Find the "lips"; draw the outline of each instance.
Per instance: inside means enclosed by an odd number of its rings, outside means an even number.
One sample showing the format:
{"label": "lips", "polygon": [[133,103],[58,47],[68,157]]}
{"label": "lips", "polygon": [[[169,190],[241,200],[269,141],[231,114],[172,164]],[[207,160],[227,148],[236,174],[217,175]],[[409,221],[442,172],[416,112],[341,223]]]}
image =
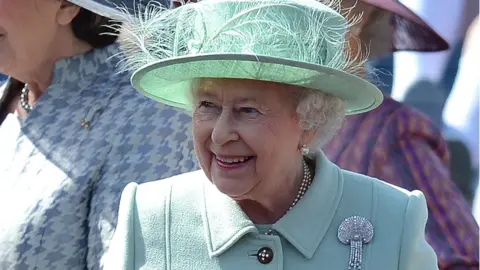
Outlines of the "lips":
{"label": "lips", "polygon": [[227,169],[234,169],[242,167],[249,161],[252,160],[253,156],[215,156],[216,162],[220,167]]}
{"label": "lips", "polygon": [[231,157],[218,157],[217,155],[216,159],[219,161],[227,164],[242,163],[249,160],[252,157],[250,156]]}

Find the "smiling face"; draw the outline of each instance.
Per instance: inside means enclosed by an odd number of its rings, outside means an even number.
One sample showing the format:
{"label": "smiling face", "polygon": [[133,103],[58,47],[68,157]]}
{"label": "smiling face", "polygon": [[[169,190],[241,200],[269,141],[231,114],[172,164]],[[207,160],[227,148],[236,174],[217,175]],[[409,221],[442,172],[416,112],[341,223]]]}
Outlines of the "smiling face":
{"label": "smiling face", "polygon": [[291,88],[275,83],[247,80],[223,79],[208,79],[201,81],[193,91],[194,105],[193,123],[194,145],[201,165],[207,176],[221,192],[237,200],[250,199],[257,194],[264,194],[274,186],[282,184],[282,179],[294,179],[297,173],[301,154],[299,150],[302,140],[303,131],[300,127],[297,115],[295,111],[295,95]]}

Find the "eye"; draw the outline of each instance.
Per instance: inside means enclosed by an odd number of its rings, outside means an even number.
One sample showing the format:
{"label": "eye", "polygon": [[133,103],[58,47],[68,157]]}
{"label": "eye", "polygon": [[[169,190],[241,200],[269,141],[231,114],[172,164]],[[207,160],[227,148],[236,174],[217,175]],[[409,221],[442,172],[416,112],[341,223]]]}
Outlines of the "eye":
{"label": "eye", "polygon": [[260,112],[254,108],[248,107],[241,107],[239,111],[243,113],[250,114],[257,114]]}
{"label": "eye", "polygon": [[206,101],[202,101],[202,103],[201,101],[198,107],[201,108],[201,107],[208,108],[214,108],[217,106],[211,102]]}

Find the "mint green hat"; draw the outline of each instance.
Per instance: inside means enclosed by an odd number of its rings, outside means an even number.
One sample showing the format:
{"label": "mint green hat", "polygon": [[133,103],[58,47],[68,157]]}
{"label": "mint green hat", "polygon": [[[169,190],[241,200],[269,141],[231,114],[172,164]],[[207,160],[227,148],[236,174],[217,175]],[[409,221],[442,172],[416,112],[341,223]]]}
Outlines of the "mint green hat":
{"label": "mint green hat", "polygon": [[281,83],[314,89],[335,95],[346,102],[348,114],[362,113],[376,108],[383,101],[383,95],[374,85],[352,74],[363,67],[359,63],[355,64],[349,53],[346,34],[350,26],[346,19],[335,10],[335,6],[323,4],[315,0],[205,0],[195,3],[189,3],[175,9],[167,9],[151,5],[131,23],[125,25],[121,38],[125,54],[124,67],[135,71],[131,79],[134,87],[143,94],[155,100],[173,106],[191,110],[190,92],[194,81],[199,78],[226,78],[249,79]]}

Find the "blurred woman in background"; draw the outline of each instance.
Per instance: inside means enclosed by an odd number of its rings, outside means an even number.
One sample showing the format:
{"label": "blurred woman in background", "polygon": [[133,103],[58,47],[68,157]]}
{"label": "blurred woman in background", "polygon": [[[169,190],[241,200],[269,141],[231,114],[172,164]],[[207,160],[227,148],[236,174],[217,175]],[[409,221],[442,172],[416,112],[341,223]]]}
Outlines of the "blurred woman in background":
{"label": "blurred woman in background", "polygon": [[[160,106],[140,95],[130,86],[128,73],[119,74],[117,68],[119,51],[116,37],[110,28],[114,25],[119,5],[132,12],[142,1],[80,0],[0,0],[0,72],[12,77],[2,89],[0,139],[0,254],[0,269],[100,269],[116,220],[118,203],[121,191],[131,179],[153,180],[191,170],[194,166],[190,153],[191,146],[185,140],[190,133],[187,127],[189,117],[171,108]],[[171,4],[164,0],[163,5],[167,7]]]}

